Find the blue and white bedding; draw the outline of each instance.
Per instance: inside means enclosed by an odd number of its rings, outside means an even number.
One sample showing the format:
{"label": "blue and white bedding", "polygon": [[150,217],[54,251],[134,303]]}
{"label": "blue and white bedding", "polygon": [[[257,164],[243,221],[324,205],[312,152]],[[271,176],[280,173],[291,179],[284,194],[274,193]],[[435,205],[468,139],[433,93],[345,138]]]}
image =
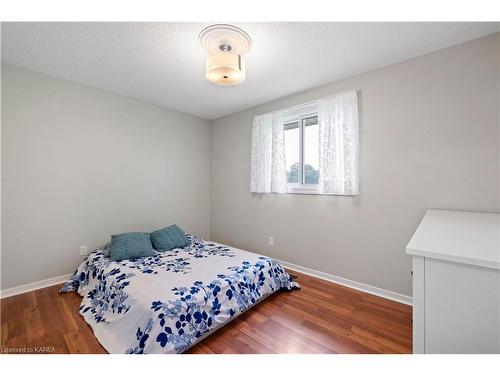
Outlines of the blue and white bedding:
{"label": "blue and white bedding", "polygon": [[185,248],[164,252],[155,252],[154,256],[134,260],[112,261],[106,256],[106,249],[97,250],[89,255],[61,290],[62,292],[77,291],[83,298],[80,308],[80,313],[91,327],[100,343],[111,353],[181,353],[218,328],[274,292],[283,289],[290,290],[299,287],[276,260],[264,256],[211,242],[207,242],[190,235],[191,244]]}

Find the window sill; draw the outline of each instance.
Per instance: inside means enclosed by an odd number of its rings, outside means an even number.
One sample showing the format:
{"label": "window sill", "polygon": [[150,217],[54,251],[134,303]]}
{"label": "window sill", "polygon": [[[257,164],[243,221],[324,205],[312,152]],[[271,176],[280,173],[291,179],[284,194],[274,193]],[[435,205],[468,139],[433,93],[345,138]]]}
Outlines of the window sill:
{"label": "window sill", "polygon": [[316,195],[322,195],[318,191],[316,186],[310,187],[297,187],[289,186],[287,189],[287,193],[290,194],[297,194]]}
{"label": "window sill", "polygon": [[354,197],[358,195],[356,194],[351,194],[329,193],[322,193],[318,192],[317,187],[317,185],[313,185],[313,187],[300,187],[288,186],[286,194],[292,194],[313,195],[320,195],[337,196]]}

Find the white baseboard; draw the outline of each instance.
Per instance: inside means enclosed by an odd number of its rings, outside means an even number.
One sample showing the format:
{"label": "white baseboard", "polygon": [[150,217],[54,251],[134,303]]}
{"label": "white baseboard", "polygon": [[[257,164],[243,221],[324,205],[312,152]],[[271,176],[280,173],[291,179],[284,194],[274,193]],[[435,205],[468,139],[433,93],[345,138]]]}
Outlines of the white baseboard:
{"label": "white baseboard", "polygon": [[[373,286],[340,277],[287,262],[278,260],[280,264],[289,269],[328,281],[365,292],[412,306],[412,297],[404,295],[398,293]],[[68,274],[59,276],[7,289],[0,291],[0,298],[4,298],[59,284],[69,280],[72,274]]]}
{"label": "white baseboard", "polygon": [[285,261],[277,260],[281,265],[291,270],[303,273],[307,275],[335,283],[371,294],[381,297],[399,302],[408,305],[412,305],[412,297],[401,294],[366,284],[347,279],[337,276],[290,263]]}
{"label": "white baseboard", "polygon": [[47,279],[10,288],[0,291],[0,298],[4,298],[20,294],[47,287],[62,283],[70,279],[72,274],[63,275]]}

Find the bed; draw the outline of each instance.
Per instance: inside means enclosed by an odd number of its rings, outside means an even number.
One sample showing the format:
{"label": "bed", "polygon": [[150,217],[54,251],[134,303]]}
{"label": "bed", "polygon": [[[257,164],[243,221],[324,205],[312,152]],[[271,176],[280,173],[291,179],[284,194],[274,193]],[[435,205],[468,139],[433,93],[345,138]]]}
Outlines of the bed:
{"label": "bed", "polygon": [[279,290],[292,290],[300,287],[276,260],[268,257],[200,239],[188,234],[190,243],[187,247],[164,252],[155,252],[154,256],[122,261],[111,261],[108,256],[109,248],[105,247],[92,252],[64,285],[60,292],[77,291],[83,298],[79,310],[101,344],[110,353],[181,353],[271,294]]}

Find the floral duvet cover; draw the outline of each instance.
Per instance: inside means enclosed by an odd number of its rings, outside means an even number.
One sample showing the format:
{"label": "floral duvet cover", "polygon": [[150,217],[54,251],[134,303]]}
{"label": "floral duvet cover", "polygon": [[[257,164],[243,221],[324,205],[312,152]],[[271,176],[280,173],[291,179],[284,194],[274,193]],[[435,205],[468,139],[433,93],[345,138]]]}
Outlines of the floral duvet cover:
{"label": "floral duvet cover", "polygon": [[276,260],[253,253],[211,242],[207,242],[190,235],[191,244],[185,248],[164,252],[155,252],[154,256],[132,260],[112,261],[106,255],[107,249],[99,249],[90,254],[65,284],[61,292],[77,291],[83,298],[80,308],[80,313],[91,327],[100,343],[111,353],[181,353],[218,328],[274,292],[282,289],[289,290],[299,287]]}

